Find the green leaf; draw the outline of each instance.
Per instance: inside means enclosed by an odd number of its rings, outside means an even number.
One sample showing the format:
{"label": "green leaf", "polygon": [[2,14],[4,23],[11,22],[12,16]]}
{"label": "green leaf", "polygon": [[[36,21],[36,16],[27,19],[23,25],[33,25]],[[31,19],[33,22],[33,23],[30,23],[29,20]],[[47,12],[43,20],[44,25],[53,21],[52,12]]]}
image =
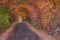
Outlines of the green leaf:
{"label": "green leaf", "polygon": [[9,12],[9,7],[3,7],[5,8],[0,8],[0,30],[2,28],[3,29],[9,27],[10,23],[9,22],[9,17],[8,10]]}

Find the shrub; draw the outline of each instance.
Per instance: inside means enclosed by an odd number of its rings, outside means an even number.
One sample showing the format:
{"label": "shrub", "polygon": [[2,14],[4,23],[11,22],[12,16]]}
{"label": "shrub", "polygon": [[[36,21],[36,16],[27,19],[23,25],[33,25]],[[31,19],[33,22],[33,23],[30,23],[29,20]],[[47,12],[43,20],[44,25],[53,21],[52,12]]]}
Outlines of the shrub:
{"label": "shrub", "polygon": [[5,30],[5,29],[9,27],[10,23],[9,22],[9,16],[8,12],[9,8],[7,7],[2,7],[4,8],[0,8],[0,33]]}

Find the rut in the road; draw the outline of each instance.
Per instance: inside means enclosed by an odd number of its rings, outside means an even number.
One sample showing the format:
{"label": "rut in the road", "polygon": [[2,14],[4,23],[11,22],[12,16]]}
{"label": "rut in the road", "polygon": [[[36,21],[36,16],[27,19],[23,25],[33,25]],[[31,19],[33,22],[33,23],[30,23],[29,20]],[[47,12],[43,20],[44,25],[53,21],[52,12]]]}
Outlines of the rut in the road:
{"label": "rut in the road", "polygon": [[18,23],[15,27],[13,32],[8,38],[8,40],[39,40],[40,39],[36,34],[31,31],[25,23]]}

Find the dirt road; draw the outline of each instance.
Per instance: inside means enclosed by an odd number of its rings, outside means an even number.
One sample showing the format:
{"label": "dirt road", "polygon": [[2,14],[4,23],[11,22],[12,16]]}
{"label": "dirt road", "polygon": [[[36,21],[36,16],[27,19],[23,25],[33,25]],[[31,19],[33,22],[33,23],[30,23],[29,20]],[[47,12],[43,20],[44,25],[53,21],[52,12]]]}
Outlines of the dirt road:
{"label": "dirt road", "polygon": [[[8,29],[8,31],[4,33],[3,36],[2,35],[0,35],[0,40],[57,40],[51,36],[47,34],[44,31],[35,29],[34,27],[32,27],[29,23],[26,22],[17,23],[17,24],[13,23],[12,27],[10,29]],[[15,27],[14,25],[16,25]],[[14,26],[14,27],[13,26]],[[5,35],[5,36],[4,36]]]}
{"label": "dirt road", "polygon": [[27,23],[21,22],[23,23],[18,23],[15,27],[13,33],[12,34],[14,35],[9,36],[8,40],[39,40],[39,38],[35,33],[30,30],[26,24]]}

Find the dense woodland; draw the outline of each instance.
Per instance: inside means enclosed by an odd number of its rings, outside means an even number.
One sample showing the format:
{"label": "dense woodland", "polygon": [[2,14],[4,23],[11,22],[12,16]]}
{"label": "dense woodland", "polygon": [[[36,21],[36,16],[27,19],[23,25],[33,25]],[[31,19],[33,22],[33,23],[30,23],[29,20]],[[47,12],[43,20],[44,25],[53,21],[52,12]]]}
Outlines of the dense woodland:
{"label": "dense woodland", "polygon": [[[32,26],[35,27],[35,28],[40,30],[40,29],[45,31],[50,34],[49,34],[54,36],[57,31],[60,31],[59,27],[60,28],[60,0],[0,0],[0,28],[1,30],[4,29],[5,26],[9,25],[11,23],[16,21],[18,21],[20,16],[22,16],[22,17],[24,21],[30,22]],[[58,32],[59,36],[60,34],[59,34],[60,32]],[[9,10],[7,11],[7,10]],[[1,28],[3,28],[1,29]],[[56,31],[56,30],[58,30]],[[2,25],[1,24],[2,24]]]}

